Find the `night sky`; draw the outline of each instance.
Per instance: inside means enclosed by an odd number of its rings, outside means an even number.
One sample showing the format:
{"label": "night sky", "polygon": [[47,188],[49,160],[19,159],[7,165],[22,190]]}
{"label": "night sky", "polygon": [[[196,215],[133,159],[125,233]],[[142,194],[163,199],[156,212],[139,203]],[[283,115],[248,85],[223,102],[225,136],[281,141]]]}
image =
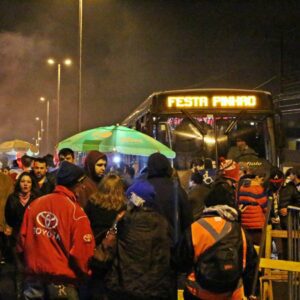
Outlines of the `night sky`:
{"label": "night sky", "polygon": [[[300,62],[298,53],[300,48],[300,2],[287,0],[216,1],[121,0],[83,0],[83,62],[82,85],[83,117],[82,130],[119,122],[125,117],[141,102],[153,92],[170,89],[208,87],[241,88],[253,89],[272,78],[271,82],[264,85],[262,89],[269,90],[276,96],[280,90],[279,76],[281,71],[286,75],[300,70]],[[78,69],[78,0],[0,0],[0,116],[2,124],[0,128],[0,142],[10,139],[18,138],[30,141],[36,134],[38,126],[34,119],[37,115],[45,119],[46,107],[37,100],[43,95],[51,101],[50,115],[51,121],[51,145],[55,142],[57,69],[46,64],[46,59],[51,56],[60,59],[71,57],[75,63],[70,68],[63,67],[61,75],[61,139],[77,133]]]}

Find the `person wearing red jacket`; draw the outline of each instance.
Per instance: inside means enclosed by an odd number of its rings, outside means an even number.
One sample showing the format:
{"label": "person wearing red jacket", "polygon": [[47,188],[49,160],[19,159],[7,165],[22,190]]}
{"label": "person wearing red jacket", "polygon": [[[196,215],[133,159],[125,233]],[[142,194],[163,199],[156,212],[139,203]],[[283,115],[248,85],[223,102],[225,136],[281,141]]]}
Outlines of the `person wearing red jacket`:
{"label": "person wearing red jacket", "polygon": [[268,201],[267,194],[264,188],[263,184],[264,178],[264,174],[257,169],[256,174],[248,175],[242,179],[240,188],[238,192],[238,204],[241,211],[241,221],[243,229],[245,230],[252,239],[252,242],[257,245],[260,245],[262,230],[264,226],[265,222],[265,215]]}
{"label": "person wearing red jacket", "polygon": [[57,176],[57,185],[53,193],[42,196],[29,205],[25,213],[19,236],[18,251],[23,257],[26,275],[24,293],[24,299],[46,299],[55,299],[58,297],[64,299],[78,299],[77,289],[76,288],[91,272],[88,265],[88,261],[93,255],[95,244],[93,235],[88,218],[78,203],[80,196],[84,191],[84,173],[82,169],[64,160],[59,168]]}

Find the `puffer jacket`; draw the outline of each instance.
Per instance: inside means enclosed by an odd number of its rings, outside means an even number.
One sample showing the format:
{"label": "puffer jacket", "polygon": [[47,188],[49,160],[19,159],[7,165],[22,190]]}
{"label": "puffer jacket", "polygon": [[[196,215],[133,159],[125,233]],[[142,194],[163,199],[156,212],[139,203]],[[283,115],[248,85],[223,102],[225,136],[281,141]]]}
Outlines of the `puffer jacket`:
{"label": "puffer jacket", "polygon": [[244,181],[238,192],[238,204],[240,208],[241,212],[241,217],[242,227],[246,229],[262,229],[264,225],[265,221],[265,211],[267,204],[267,196],[265,192],[263,187],[254,179],[249,179]]}
{"label": "puffer jacket", "polygon": [[117,255],[114,260],[111,269],[108,273],[105,280],[109,293],[115,293],[115,295],[122,295],[121,299],[133,299],[131,298],[146,299],[150,298],[157,299],[168,299],[172,285],[171,276],[172,273],[170,265],[171,255],[171,240],[168,223],[165,218],[151,208],[145,207],[140,207],[127,212],[124,218],[118,224],[118,238]]}

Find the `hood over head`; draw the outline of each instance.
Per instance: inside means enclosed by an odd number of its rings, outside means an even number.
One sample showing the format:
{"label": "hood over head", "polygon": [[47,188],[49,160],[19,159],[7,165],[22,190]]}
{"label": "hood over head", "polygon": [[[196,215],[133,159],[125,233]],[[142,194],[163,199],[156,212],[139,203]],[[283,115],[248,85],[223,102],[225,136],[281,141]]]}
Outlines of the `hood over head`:
{"label": "hood over head", "polygon": [[172,168],[170,163],[166,156],[160,153],[155,153],[151,155],[150,154],[147,165],[148,173],[148,178],[155,177],[171,177],[172,175]]}
{"label": "hood over head", "polygon": [[86,157],[84,164],[84,169],[85,171],[87,176],[97,183],[99,183],[101,179],[95,172],[95,165],[99,159],[103,159],[103,160],[107,161],[107,156],[103,153],[99,151],[95,150],[91,150]]}

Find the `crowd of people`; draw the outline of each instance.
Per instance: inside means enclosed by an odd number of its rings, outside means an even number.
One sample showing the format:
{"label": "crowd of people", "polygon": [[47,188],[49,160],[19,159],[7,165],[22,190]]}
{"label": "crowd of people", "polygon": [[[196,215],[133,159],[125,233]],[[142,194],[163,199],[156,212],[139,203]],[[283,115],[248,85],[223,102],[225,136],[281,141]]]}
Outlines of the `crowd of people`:
{"label": "crowd of people", "polygon": [[[189,186],[185,187],[167,158],[158,152],[148,158],[147,167],[139,174],[134,174],[134,169],[125,165],[112,171],[108,171],[108,157],[99,151],[90,151],[85,158],[83,169],[76,165],[73,149],[65,148],[58,152],[59,164],[55,167],[51,156],[32,158],[26,155],[21,158],[17,169],[12,172],[8,168],[0,174],[0,239],[1,263],[11,259],[16,269],[15,283],[17,299],[108,299],[159,300],[176,299],[178,285],[184,288],[184,299],[242,299],[243,295],[255,300],[256,294],[251,290],[258,257],[252,244],[260,244],[262,230],[265,224],[266,208],[271,196],[273,201],[270,223],[275,227],[287,228],[287,207],[291,205],[300,206],[300,169],[292,168],[285,174],[275,167],[268,175],[263,167],[242,169],[238,163],[231,159],[221,159],[217,171],[211,161],[198,159],[191,163]],[[231,261],[219,261],[219,267],[224,263],[225,268],[211,273],[220,278],[210,278],[205,272],[213,267],[206,253],[216,253],[215,246],[223,243],[230,232],[232,241],[240,247],[235,252],[227,253],[232,248],[227,245],[226,253],[233,257]],[[109,261],[98,261],[94,252],[103,242],[117,219],[115,253]],[[277,243],[278,257],[286,258],[286,245]],[[185,281],[179,280],[184,273]],[[232,271],[226,270],[230,264]]]}

